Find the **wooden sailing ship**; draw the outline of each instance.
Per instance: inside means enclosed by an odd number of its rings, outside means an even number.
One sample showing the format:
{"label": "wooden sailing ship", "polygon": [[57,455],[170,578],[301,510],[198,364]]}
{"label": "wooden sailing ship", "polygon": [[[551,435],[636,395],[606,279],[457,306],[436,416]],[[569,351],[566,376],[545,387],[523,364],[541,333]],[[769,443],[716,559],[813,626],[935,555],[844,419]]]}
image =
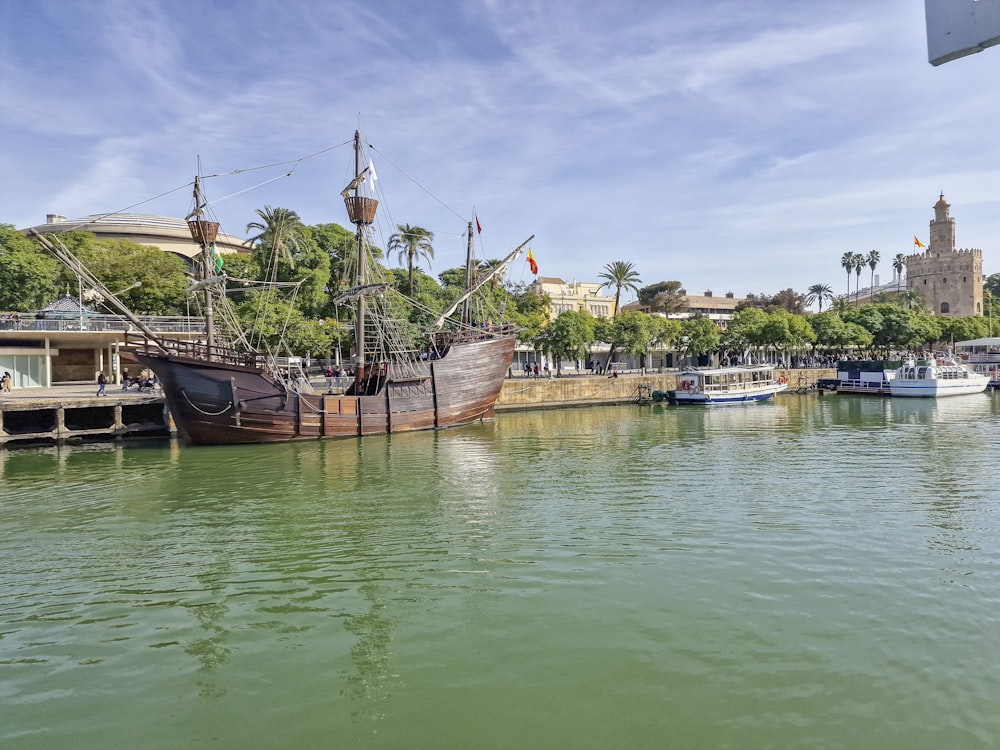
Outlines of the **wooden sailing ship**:
{"label": "wooden sailing ship", "polygon": [[[355,226],[356,263],[355,286],[337,299],[353,304],[355,323],[353,379],[343,393],[316,392],[288,371],[287,360],[253,347],[237,330],[220,336],[215,327],[215,309],[226,286],[226,277],[217,273],[212,247],[220,225],[204,218],[197,179],[195,183],[195,209],[188,221],[193,239],[202,247],[200,261],[205,277],[193,286],[203,295],[207,329],[203,341],[167,339],[139,326],[145,335],[129,343],[132,356],[155,373],[180,436],[188,443],[201,445],[275,442],[358,436],[444,428],[467,424],[493,416],[495,403],[512,360],[517,332],[511,325],[477,325],[460,313],[468,299],[521,253],[531,237],[485,275],[436,322],[419,347],[401,341],[379,300],[389,291],[389,284],[374,278],[369,233],[379,204],[362,168],[360,133],[354,134],[355,177],[342,193],[349,218]],[[471,268],[472,228],[470,221],[468,262]]]}

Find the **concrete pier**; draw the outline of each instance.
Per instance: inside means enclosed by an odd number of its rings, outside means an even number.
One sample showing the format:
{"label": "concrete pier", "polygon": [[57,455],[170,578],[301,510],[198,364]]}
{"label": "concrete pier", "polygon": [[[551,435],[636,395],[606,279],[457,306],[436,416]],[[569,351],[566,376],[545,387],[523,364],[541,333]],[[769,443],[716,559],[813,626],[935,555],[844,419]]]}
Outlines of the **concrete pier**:
{"label": "concrete pier", "polygon": [[121,391],[119,387],[109,385],[106,396],[96,397],[97,385],[58,385],[50,388],[20,389],[0,394],[0,447],[15,447],[36,444],[61,444],[69,442],[146,437],[168,437],[174,435],[174,427],[162,397],[156,394]]}

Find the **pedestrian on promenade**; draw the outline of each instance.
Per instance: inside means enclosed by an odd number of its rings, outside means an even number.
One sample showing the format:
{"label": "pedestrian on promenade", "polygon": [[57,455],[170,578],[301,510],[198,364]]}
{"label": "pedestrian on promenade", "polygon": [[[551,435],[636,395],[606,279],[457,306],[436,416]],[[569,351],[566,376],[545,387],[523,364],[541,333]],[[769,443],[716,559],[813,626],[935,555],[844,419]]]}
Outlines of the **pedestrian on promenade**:
{"label": "pedestrian on promenade", "polygon": [[98,376],[97,381],[99,388],[96,395],[99,396],[106,396],[106,387],[108,379],[103,370]]}
{"label": "pedestrian on promenade", "polygon": [[12,377],[10,373],[5,370],[3,374],[0,378],[0,391],[6,392],[10,392],[11,388],[11,383]]}

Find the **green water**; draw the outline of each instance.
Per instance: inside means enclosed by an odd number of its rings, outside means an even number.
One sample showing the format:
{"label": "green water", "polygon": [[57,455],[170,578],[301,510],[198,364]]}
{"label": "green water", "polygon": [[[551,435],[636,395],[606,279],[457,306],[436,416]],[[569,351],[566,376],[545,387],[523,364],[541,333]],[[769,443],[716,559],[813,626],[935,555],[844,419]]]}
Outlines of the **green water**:
{"label": "green water", "polygon": [[494,423],[434,433],[291,445],[190,448],[165,443],[0,452],[0,746],[6,750],[157,748],[995,748],[1000,746],[1000,477],[996,471],[1000,396],[982,394],[930,402],[841,396],[781,396],[776,403],[706,409],[663,406],[604,407],[501,415]]}

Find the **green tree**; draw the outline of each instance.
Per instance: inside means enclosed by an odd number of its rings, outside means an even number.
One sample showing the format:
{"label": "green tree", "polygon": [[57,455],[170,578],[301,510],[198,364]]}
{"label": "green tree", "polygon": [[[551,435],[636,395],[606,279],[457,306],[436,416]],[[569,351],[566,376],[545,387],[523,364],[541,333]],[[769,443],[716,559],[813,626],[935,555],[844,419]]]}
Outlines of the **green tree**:
{"label": "green tree", "polygon": [[586,358],[588,347],[594,342],[594,333],[595,319],[588,311],[570,311],[562,313],[541,331],[534,341],[536,348],[547,354],[556,365],[557,377],[561,375],[561,367],[563,360],[582,360]]}
{"label": "green tree", "polygon": [[796,314],[803,314],[807,303],[805,295],[788,288],[773,295],[765,293],[758,294],[750,293],[735,307],[736,311],[751,307],[759,308],[767,312],[778,310],[784,310]]}
{"label": "green tree", "polygon": [[600,287],[615,288],[615,301],[612,317],[616,317],[619,310],[621,293],[623,289],[638,293],[638,286],[641,282],[639,275],[632,263],[623,261],[615,261],[606,265],[598,277],[604,280]]}
{"label": "green tree", "polygon": [[406,312],[410,322],[423,328],[429,328],[431,324],[448,305],[447,297],[445,291],[434,278],[417,269],[410,273],[403,269],[390,269],[389,273],[394,287],[399,294],[407,297],[417,304],[407,306]]}
{"label": "green tree", "polygon": [[248,234],[253,231],[258,233],[247,241],[253,250],[264,273],[263,280],[269,281],[286,280],[279,272],[281,263],[294,270],[297,256],[305,239],[305,228],[296,212],[289,209],[266,206],[255,211],[260,220],[248,223],[245,230]]}
{"label": "green tree", "polygon": [[611,330],[613,348],[630,355],[639,357],[644,364],[653,336],[653,326],[649,315],[631,309],[620,314],[613,319]]}
{"label": "green tree", "polygon": [[876,268],[880,260],[880,253],[874,249],[869,252],[865,258],[865,262],[869,266],[871,275],[870,278],[870,295],[874,290],[874,277]]}
{"label": "green tree", "polygon": [[397,228],[397,232],[390,236],[387,246],[388,251],[398,253],[400,263],[406,266],[410,283],[410,295],[413,295],[413,276],[416,263],[419,256],[423,256],[427,261],[429,266],[434,256],[432,242],[434,236],[432,232],[421,227],[401,223]]}
{"label": "green tree", "polygon": [[688,357],[698,357],[710,355],[719,348],[721,341],[721,332],[718,326],[708,318],[699,316],[682,321],[679,339],[682,353]]}
{"label": "green tree", "polygon": [[810,324],[816,336],[814,343],[814,348],[821,348],[828,352],[841,352],[851,343],[847,327],[838,313],[829,311],[825,313],[819,313],[810,318]]}
{"label": "green tree", "polygon": [[860,307],[851,307],[843,316],[845,322],[858,325],[870,333],[873,338],[873,346],[877,345],[876,341],[882,339],[883,318],[878,309],[877,305],[870,304]]}
{"label": "green tree", "polygon": [[[139,244],[126,239],[98,240],[94,234],[83,232],[73,232],[61,235],[60,239],[69,240],[67,245],[84,266],[131,310],[139,314],[168,315],[186,314],[187,310],[187,288],[189,284],[185,263],[179,256],[163,252],[158,248]],[[78,280],[67,268],[60,273],[60,283],[74,289]]]}
{"label": "green tree", "polygon": [[0,311],[34,312],[52,301],[58,294],[57,281],[61,266],[33,241],[27,238],[10,225],[0,225]]}
{"label": "green tree", "polygon": [[[356,269],[356,235],[335,222],[310,226],[310,236],[317,247],[329,260],[329,279],[327,285],[327,292],[332,298],[354,285]],[[382,251],[376,250],[374,257],[380,257]]]}
{"label": "green tree", "polygon": [[831,287],[827,284],[818,284],[811,285],[808,289],[805,299],[805,305],[810,305],[815,302],[818,303],[819,313],[823,313],[823,305],[824,301],[832,301],[833,297],[833,293]]}
{"label": "green tree", "polygon": [[666,350],[673,349],[680,339],[682,326],[680,321],[657,315],[650,315],[650,350]]}
{"label": "green tree", "polygon": [[679,281],[663,281],[639,289],[637,293],[640,304],[653,312],[658,312],[666,314],[676,313],[684,311],[687,307],[686,291]]}
{"label": "green tree", "polygon": [[764,327],[768,320],[768,314],[760,308],[754,307],[748,307],[737,311],[727,325],[726,330],[722,337],[722,345],[729,353],[738,354],[740,361],[752,361],[752,351],[762,348],[765,344]]}
{"label": "green tree", "polygon": [[920,310],[924,308],[923,296],[916,290],[908,290],[900,293],[897,297],[896,304],[904,309],[915,310]]}
{"label": "green tree", "polygon": [[0,311],[34,312],[54,300],[58,293],[56,281],[59,275],[60,267],[57,261],[38,252],[31,251],[14,250],[12,251],[0,251]]}
{"label": "green tree", "polygon": [[847,350],[852,348],[861,349],[869,349],[872,343],[872,335],[865,329],[854,323],[846,323],[837,312],[827,312],[812,316],[809,320],[810,325],[816,336],[813,348],[820,348],[829,353],[843,354]]}
{"label": "green tree", "polygon": [[33,240],[23,234],[10,224],[0,224],[0,253],[4,253],[16,251],[29,252],[43,252],[42,248]]}
{"label": "green tree", "polygon": [[897,253],[893,259],[893,268],[896,276],[897,288],[897,292],[901,291],[901,287],[902,273],[905,268],[905,255],[902,253]]}
{"label": "green tree", "polygon": [[984,281],[984,289],[989,292],[994,297],[1000,296],[1000,273],[995,273],[988,276]]}
{"label": "green tree", "polygon": [[308,319],[288,301],[275,298],[265,292],[252,292],[235,310],[245,330],[250,332],[251,338],[266,341],[272,351],[298,356],[324,357],[330,352],[338,335],[338,329],[334,321]]}
{"label": "green tree", "polygon": [[841,266],[846,270],[848,283],[847,290],[847,296],[850,297],[850,292],[851,276],[854,270],[855,264],[854,259],[855,253],[848,251],[843,254],[840,261]]}
{"label": "green tree", "polygon": [[518,337],[521,342],[532,342],[539,334],[548,321],[548,311],[551,301],[547,294],[537,291],[534,287],[521,285],[509,286],[509,300],[506,307],[505,314],[508,321],[519,329]]}
{"label": "green tree", "polygon": [[859,253],[853,253],[853,265],[856,275],[855,305],[859,305],[860,289],[860,277],[862,270],[866,264],[865,256]]}
{"label": "green tree", "polygon": [[801,315],[805,313],[805,295],[795,291],[790,287],[775,294],[772,299],[772,306],[773,310],[783,310],[795,315]]}
{"label": "green tree", "polygon": [[941,330],[941,342],[949,347],[956,342],[970,340],[990,336],[988,320],[980,316],[960,317],[956,318],[948,317],[938,319]]}
{"label": "green tree", "polygon": [[806,318],[802,315],[793,314],[783,309],[779,309],[767,314],[767,319],[761,331],[764,346],[773,348],[777,352],[783,352],[787,353],[792,350],[799,349],[812,344],[816,337]]}
{"label": "green tree", "polygon": [[910,350],[931,346],[942,337],[942,329],[938,319],[921,311],[907,310],[897,305],[889,304],[867,304],[851,311],[846,319],[861,326],[872,335],[872,351],[887,360],[893,351]]}

